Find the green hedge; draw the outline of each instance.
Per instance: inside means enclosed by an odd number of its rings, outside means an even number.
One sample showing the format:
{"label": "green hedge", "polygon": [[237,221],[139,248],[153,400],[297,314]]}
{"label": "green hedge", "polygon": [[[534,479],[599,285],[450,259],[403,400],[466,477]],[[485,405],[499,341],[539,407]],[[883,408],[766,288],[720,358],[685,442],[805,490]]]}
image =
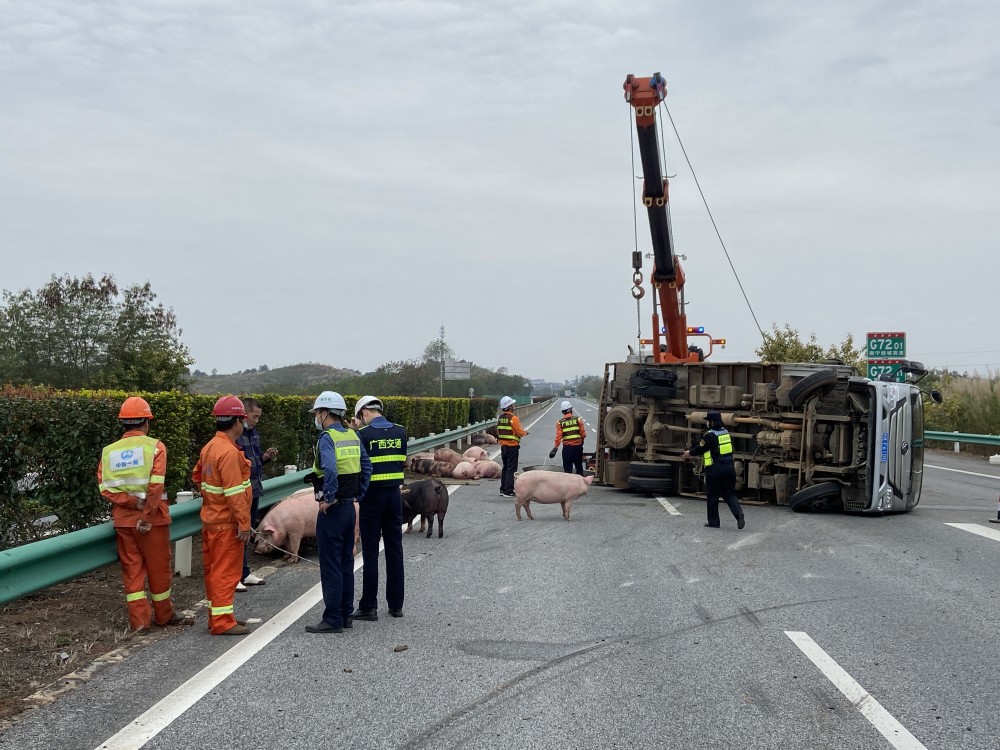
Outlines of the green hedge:
{"label": "green hedge", "polygon": [[[9,388],[0,395],[0,550],[38,538],[42,530],[32,523],[47,515],[58,515],[57,531],[70,531],[91,526],[109,519],[109,507],[97,491],[96,470],[103,447],[121,437],[117,411],[128,393],[111,391],[85,391],[68,393]],[[218,396],[166,392],[140,394],[148,401],[155,416],[149,434],[163,441],[168,451],[167,494],[173,498],[179,490],[191,489],[190,475],[203,445],[215,434],[211,410]],[[313,463],[312,452],[317,436],[310,411],[313,398],[267,394],[255,395],[263,412],[258,428],[263,448],[277,447],[278,459],[264,467],[267,476],[279,475],[287,463],[303,468]],[[498,409],[496,399],[385,397],[387,418],[404,425],[411,436],[420,437],[495,417]],[[358,396],[344,397],[351,413]]]}

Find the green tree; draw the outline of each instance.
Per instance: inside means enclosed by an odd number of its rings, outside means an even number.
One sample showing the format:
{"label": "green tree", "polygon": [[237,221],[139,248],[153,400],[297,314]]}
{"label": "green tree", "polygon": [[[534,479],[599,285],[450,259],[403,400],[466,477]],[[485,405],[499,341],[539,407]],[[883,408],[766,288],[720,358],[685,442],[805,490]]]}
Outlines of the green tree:
{"label": "green tree", "polygon": [[181,341],[175,313],[158,302],[149,283],[119,289],[114,277],[106,274],[97,280],[89,274],[81,278],[54,275],[39,291],[3,292],[3,303],[0,307],[0,381],[17,385],[44,384],[63,389],[92,387],[155,391],[185,388],[188,366],[193,360]]}
{"label": "green tree", "polygon": [[756,350],[756,354],[764,361],[773,362],[820,362],[826,360],[839,360],[854,367],[860,372],[865,372],[865,347],[857,347],[851,334],[841,343],[824,349],[817,341],[815,334],[810,334],[808,341],[803,341],[799,332],[786,323],[783,329],[773,324],[773,333],[764,333],[764,343]]}

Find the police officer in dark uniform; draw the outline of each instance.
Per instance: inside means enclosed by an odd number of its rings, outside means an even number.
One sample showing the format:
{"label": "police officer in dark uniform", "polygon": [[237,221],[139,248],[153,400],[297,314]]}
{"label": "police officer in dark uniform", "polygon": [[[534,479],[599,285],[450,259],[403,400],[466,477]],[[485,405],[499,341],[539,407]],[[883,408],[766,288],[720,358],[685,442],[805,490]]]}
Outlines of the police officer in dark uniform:
{"label": "police officer in dark uniform", "polygon": [[721,522],[718,507],[720,497],[724,499],[737,521],[738,528],[743,529],[745,525],[745,517],[736,495],[735,486],[736,477],[733,459],[733,449],[731,436],[725,428],[719,411],[712,410],[707,413],[708,430],[697,445],[682,454],[682,458],[686,460],[693,455],[703,455],[706,481],[708,522],[704,526],[712,528],[720,528]]}
{"label": "police officer in dark uniform", "polygon": [[375,396],[363,396],[355,406],[355,418],[361,426],[358,432],[362,444],[373,464],[373,471],[367,492],[360,504],[360,529],[363,565],[362,594],[351,619],[365,621],[377,621],[379,540],[380,535],[384,542],[386,577],[386,598],[390,616],[402,618],[404,597],[404,569],[402,539],[402,504],[400,488],[403,483],[407,451],[407,436],[404,428],[387,420],[383,415],[383,404]]}
{"label": "police officer in dark uniform", "polygon": [[306,482],[312,482],[319,507],[316,530],[324,606],[323,618],[317,625],[306,625],[305,630],[311,633],[339,633],[352,626],[351,616],[354,593],[354,560],[353,549],[358,518],[358,501],[365,495],[372,471],[372,464],[356,432],[342,424],[347,405],[339,393],[324,390],[316,400],[312,409],[315,425],[321,432],[317,445],[313,472],[306,476]]}

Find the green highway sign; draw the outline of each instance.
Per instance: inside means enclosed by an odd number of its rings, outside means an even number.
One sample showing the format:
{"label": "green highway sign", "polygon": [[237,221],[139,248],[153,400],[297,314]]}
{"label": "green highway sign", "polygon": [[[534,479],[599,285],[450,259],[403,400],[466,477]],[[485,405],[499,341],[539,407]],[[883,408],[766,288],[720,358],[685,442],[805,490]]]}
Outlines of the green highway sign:
{"label": "green highway sign", "polygon": [[868,332],[867,337],[867,356],[868,360],[879,359],[902,359],[906,357],[905,332]]}
{"label": "green highway sign", "polygon": [[874,360],[869,360],[867,366],[867,377],[873,380],[877,380],[882,376],[886,374],[890,375],[895,382],[905,382],[905,374],[900,369],[903,360],[889,359],[876,359]]}

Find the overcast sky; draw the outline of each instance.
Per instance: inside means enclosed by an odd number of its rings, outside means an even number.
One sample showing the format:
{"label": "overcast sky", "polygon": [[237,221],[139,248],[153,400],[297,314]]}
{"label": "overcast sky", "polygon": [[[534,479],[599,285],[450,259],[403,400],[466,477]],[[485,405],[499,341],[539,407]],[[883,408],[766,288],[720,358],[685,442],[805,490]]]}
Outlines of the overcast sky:
{"label": "overcast sky", "polygon": [[[121,285],[149,281],[162,302],[175,310],[198,369],[223,371],[310,361],[367,371],[387,361],[417,358],[444,324],[446,341],[462,359],[532,377],[561,380],[602,371],[650,330],[650,293],[638,315],[632,295],[631,251],[651,249],[644,212],[633,221],[632,116],[621,89],[626,74],[666,76],[668,105],[760,326],[789,325],[825,346],[874,331],[906,331],[909,357],[960,370],[1000,370],[997,304],[1000,164],[1000,5],[986,0],[802,1],[463,2],[367,0],[351,2],[0,0],[0,288],[39,288],[53,274],[113,273]],[[761,339],[668,124],[666,146],[676,250],[686,256],[688,321],[730,341],[714,360],[753,360]]]}

